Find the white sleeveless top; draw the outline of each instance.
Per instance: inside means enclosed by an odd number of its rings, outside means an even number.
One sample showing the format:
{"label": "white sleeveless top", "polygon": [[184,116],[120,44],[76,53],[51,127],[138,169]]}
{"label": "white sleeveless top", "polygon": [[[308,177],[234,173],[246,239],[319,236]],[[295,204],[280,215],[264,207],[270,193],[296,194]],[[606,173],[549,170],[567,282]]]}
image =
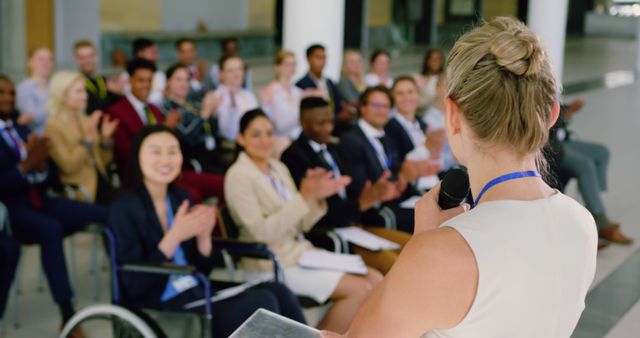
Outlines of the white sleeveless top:
{"label": "white sleeveless top", "polygon": [[534,201],[522,201],[510,200],[485,202],[468,212],[451,219],[442,225],[456,229],[466,240],[475,255],[479,273],[479,282],[474,302],[464,319],[455,327],[445,330],[435,330],[424,334],[424,338],[567,338],[571,335],[585,306],[584,300],[595,273],[598,236],[593,218],[587,210],[571,198],[557,192],[554,196]]}

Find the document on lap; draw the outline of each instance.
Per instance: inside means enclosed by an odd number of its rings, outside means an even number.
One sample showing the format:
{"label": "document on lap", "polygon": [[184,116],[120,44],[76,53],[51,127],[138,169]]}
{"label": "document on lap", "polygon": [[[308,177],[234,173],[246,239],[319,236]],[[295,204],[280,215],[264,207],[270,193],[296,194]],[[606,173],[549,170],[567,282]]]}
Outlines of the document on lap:
{"label": "document on lap", "polygon": [[[272,276],[265,276],[262,278],[258,278],[242,284],[235,286],[223,289],[216,292],[210,298],[212,303],[230,298],[236,296],[252,287],[262,283],[272,281]],[[201,299],[184,305],[184,309],[192,309],[201,306],[205,305],[205,299]]]}
{"label": "document on lap", "polygon": [[400,245],[357,227],[351,226],[352,227],[338,228],[334,230],[342,239],[366,249],[373,251],[390,250],[395,250],[400,249]]}
{"label": "document on lap", "polygon": [[368,270],[363,260],[359,255],[345,254],[339,254],[326,251],[316,250],[304,251],[298,262],[298,265],[303,268],[312,269],[318,269],[340,271],[353,274],[366,275]]}

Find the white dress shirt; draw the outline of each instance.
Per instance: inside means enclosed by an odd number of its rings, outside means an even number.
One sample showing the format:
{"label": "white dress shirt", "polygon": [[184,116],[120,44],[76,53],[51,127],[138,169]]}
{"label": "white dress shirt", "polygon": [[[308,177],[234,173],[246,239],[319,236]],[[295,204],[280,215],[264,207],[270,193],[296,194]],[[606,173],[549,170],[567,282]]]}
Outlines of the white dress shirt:
{"label": "white dress shirt", "polygon": [[290,84],[288,88],[284,88],[280,83],[275,83],[272,101],[268,104],[263,104],[263,108],[274,124],[275,128],[275,134],[278,136],[285,136],[295,140],[301,132],[300,121],[300,102],[302,98],[303,91],[294,84]]}
{"label": "white dress shirt", "polygon": [[145,109],[147,105],[148,104],[138,99],[133,95],[131,93],[127,93],[125,96],[134,108],[139,117],[145,126],[146,125],[150,122],[147,119],[147,115]]}
{"label": "white dress shirt", "polygon": [[220,98],[220,102],[217,108],[217,115],[219,127],[219,134],[224,138],[234,142],[239,131],[239,123],[242,116],[248,111],[259,107],[256,97],[252,92],[244,89],[239,89],[235,94],[235,107],[232,103],[231,92],[225,85],[220,85],[214,94]]}
{"label": "white dress shirt", "polygon": [[[311,147],[314,151],[316,153],[322,156],[326,162],[330,165],[336,179],[342,176],[339,168],[335,160],[329,152],[326,144],[320,144],[312,140],[307,141]],[[346,191],[343,186],[338,193],[341,198],[346,199]]]}
{"label": "white dress shirt", "polygon": [[361,129],[364,133],[368,140],[371,145],[373,146],[380,163],[385,170],[389,169],[390,162],[389,158],[384,149],[384,147],[379,139],[380,138],[385,136],[384,130],[379,130],[375,128],[363,119],[359,119],[358,124]]}

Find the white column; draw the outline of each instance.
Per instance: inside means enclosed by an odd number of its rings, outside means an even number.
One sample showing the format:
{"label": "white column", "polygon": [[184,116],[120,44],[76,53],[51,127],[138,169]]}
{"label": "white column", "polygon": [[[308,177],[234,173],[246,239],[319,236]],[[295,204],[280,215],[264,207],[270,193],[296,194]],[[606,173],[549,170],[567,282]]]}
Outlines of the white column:
{"label": "white column", "polygon": [[14,82],[17,82],[26,75],[26,56],[25,5],[23,0],[10,0],[6,1],[0,1],[0,49],[2,64],[0,64],[0,72],[5,73],[11,77]]}
{"label": "white column", "polygon": [[568,0],[531,0],[528,6],[528,25],[541,39],[549,55],[554,72],[559,83],[562,84],[564,56],[564,51],[566,35]]}
{"label": "white column", "polygon": [[635,67],[636,73],[640,74],[640,18],[635,18],[636,24],[636,37],[635,35],[636,41],[636,60]]}
{"label": "white column", "polygon": [[283,48],[296,53],[297,66],[296,80],[308,71],[305,52],[307,47],[316,43],[322,44],[326,48],[327,63],[323,73],[334,81],[339,79],[342,60],[344,40],[344,16],[345,0],[284,0],[283,29]]}
{"label": "white column", "polygon": [[100,32],[100,0],[55,0],[55,59],[58,69],[76,69],[73,57],[73,44],[79,40],[88,40],[94,43],[100,56],[100,46],[99,42]]}

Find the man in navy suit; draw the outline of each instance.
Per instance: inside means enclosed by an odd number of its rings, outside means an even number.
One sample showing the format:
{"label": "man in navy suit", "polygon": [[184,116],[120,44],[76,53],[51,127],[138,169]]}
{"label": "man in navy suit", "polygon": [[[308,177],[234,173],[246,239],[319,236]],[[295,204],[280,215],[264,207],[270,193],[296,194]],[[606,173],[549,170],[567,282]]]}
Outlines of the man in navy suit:
{"label": "man in navy suit", "polygon": [[347,105],[343,102],[337,86],[333,81],[323,76],[323,71],[326,64],[326,54],[325,47],[318,44],[314,44],[307,48],[306,53],[307,60],[309,67],[309,72],[295,84],[302,89],[317,89],[321,91],[323,98],[327,100],[336,117],[336,121],[334,131],[334,135],[339,136],[343,133],[351,129],[356,118],[356,113],[348,109]]}
{"label": "man in navy suit", "polygon": [[13,237],[23,244],[35,244],[40,246],[42,265],[54,299],[60,308],[63,324],[73,315],[74,311],[71,301],[73,294],[66,266],[62,241],[65,237],[83,229],[88,223],[102,223],[106,221],[107,213],[105,208],[84,203],[47,197],[44,192],[49,176],[48,157],[48,140],[31,133],[27,127],[15,123],[16,112],[14,108],[15,100],[13,83],[5,76],[0,76],[0,202],[4,203],[9,211],[9,218]]}
{"label": "man in navy suit", "polygon": [[[426,161],[405,161],[395,140],[385,133],[384,127],[388,123],[393,100],[388,89],[383,86],[374,86],[366,89],[360,98],[361,116],[354,128],[343,136],[339,146],[340,154],[352,179],[352,183],[347,187],[351,195],[358,196],[367,182],[375,182],[384,176],[396,182],[397,198],[382,205],[393,211],[398,229],[411,233],[413,229],[413,210],[400,208],[400,202],[416,194],[415,190],[410,183],[422,176],[427,176],[437,173],[438,166]],[[363,223],[375,225],[380,222],[379,217],[368,219],[363,219]]]}

